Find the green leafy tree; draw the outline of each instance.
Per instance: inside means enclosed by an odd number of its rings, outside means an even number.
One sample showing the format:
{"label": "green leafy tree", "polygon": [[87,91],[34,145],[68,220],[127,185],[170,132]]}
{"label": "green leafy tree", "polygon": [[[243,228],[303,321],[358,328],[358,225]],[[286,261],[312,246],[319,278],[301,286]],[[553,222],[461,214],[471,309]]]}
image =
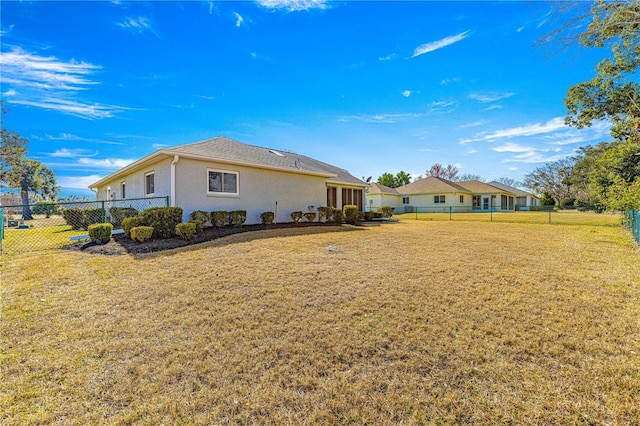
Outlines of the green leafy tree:
{"label": "green leafy tree", "polygon": [[406,171],[401,171],[396,174],[395,178],[398,185],[399,186],[408,185],[411,181],[411,175],[405,172]]}
{"label": "green leafy tree", "polygon": [[568,114],[565,120],[567,124],[578,128],[589,127],[594,120],[607,119],[613,123],[611,131],[613,137],[619,140],[623,140],[628,137],[637,137],[640,114],[640,86],[637,81],[637,72],[640,65],[640,3],[636,0],[599,0],[591,8],[591,21],[579,37],[579,43],[586,47],[609,48],[613,54],[598,63],[595,76],[591,80],[577,84],[569,88],[565,103]]}
{"label": "green leafy tree", "polygon": [[10,174],[8,183],[11,188],[19,188],[23,207],[23,219],[28,220],[32,219],[32,214],[29,205],[29,194],[34,193],[40,195],[46,200],[54,200],[58,192],[59,188],[56,183],[56,179],[53,171],[46,167],[36,160],[26,158],[22,158]]}
{"label": "green leafy tree", "polygon": [[405,185],[411,182],[411,175],[403,171],[399,171],[395,176],[392,174],[387,172],[382,174],[377,181],[378,183],[391,188],[394,188]]}
{"label": "green leafy tree", "polygon": [[20,161],[26,153],[28,140],[17,133],[6,129],[5,125],[6,119],[5,120],[6,110],[4,105],[0,100],[0,106],[2,122],[0,129],[1,142],[0,147],[0,185],[4,186],[8,186],[12,174],[17,174]]}
{"label": "green leafy tree", "polygon": [[377,183],[388,187],[393,188],[397,187],[395,177],[393,174],[386,172],[387,173],[383,173],[377,180]]}

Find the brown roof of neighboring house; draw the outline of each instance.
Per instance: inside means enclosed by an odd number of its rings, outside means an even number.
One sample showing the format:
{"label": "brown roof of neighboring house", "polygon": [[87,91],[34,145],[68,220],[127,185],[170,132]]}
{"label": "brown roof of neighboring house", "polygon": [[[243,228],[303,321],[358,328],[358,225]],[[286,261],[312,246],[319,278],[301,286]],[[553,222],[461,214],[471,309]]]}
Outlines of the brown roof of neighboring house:
{"label": "brown roof of neighboring house", "polygon": [[511,186],[500,183],[500,182],[493,181],[489,183],[489,184],[496,187],[510,192],[518,196],[529,196],[537,198],[539,198],[533,194],[530,193]]}
{"label": "brown roof of neighboring house", "polygon": [[466,189],[470,192],[477,193],[490,193],[488,194],[497,193],[506,193],[504,192],[510,193],[510,192],[486,183],[476,180],[472,180],[468,181],[463,181],[457,182],[458,185]]}
{"label": "brown roof of neighboring house", "polygon": [[432,176],[420,179],[406,185],[396,188],[397,192],[404,195],[434,193],[457,192],[463,192],[475,194],[489,194],[506,193],[515,194],[514,192],[506,189],[499,188],[493,185],[476,180],[452,182],[446,179]]}
{"label": "brown roof of neighboring house", "polygon": [[389,187],[376,182],[372,183],[370,183],[369,188],[367,192],[370,194],[379,194],[381,193],[392,194],[396,195],[400,193],[394,188]]}
{"label": "brown roof of neighboring house", "polygon": [[435,193],[440,192],[457,192],[461,191],[466,192],[472,192],[462,187],[457,183],[452,182],[445,179],[432,176],[428,176],[428,177],[420,179],[406,185],[396,188],[399,194],[405,194]]}

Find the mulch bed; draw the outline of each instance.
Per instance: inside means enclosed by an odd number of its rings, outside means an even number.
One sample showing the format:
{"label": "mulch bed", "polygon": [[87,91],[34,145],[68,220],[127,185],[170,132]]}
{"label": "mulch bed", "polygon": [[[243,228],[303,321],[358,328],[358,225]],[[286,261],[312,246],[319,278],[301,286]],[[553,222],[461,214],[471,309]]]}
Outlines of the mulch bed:
{"label": "mulch bed", "polygon": [[322,223],[316,222],[303,222],[301,223],[282,223],[267,225],[257,224],[259,225],[226,226],[221,228],[211,227],[204,228],[202,233],[196,235],[189,241],[177,237],[166,239],[152,239],[139,243],[122,234],[113,235],[111,241],[105,244],[99,244],[91,242],[87,243],[77,243],[66,246],[65,248],[71,250],[78,250],[94,254],[112,255],[127,254],[137,254],[158,252],[187,246],[213,240],[233,234],[270,229],[293,228],[328,226],[335,226],[335,224]]}

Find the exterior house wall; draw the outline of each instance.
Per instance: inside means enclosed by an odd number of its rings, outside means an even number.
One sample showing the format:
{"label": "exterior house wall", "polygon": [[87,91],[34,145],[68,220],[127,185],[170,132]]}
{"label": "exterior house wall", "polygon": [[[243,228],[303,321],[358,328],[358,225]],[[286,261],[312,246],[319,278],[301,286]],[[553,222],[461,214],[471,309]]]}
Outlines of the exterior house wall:
{"label": "exterior house wall", "polygon": [[[308,212],[308,206],[326,206],[326,178],[250,167],[198,160],[181,158],[176,165],[176,205],[184,209],[184,219],[187,220],[190,213],[195,210],[204,210],[209,212],[217,210],[247,210],[247,224],[261,223],[260,213],[267,211],[276,212],[276,201],[277,209],[276,222],[290,222],[292,211]],[[208,194],[208,169],[238,173],[238,195]]]}
{"label": "exterior house wall", "polygon": [[395,208],[395,212],[399,213],[403,212],[402,201],[402,197],[396,194],[392,194],[376,193],[372,194],[366,193],[366,211],[376,211],[379,207],[384,206],[392,206]]}
{"label": "exterior house wall", "polygon": [[145,193],[145,177],[147,173],[154,172],[154,194],[148,196],[159,197],[170,196],[170,159],[163,159],[131,174],[107,182],[103,185],[97,188],[97,200],[102,201],[107,200],[107,188],[111,188],[112,199],[122,199],[122,183],[125,182],[126,194],[127,199],[148,197]]}
{"label": "exterior house wall", "polygon": [[[400,199],[402,202],[402,197],[409,197],[409,203],[405,205],[416,208],[420,212],[449,212],[450,210],[454,212],[462,212],[471,211],[472,207],[472,193],[450,192],[439,192],[441,193],[415,194],[402,195]],[[444,203],[435,203],[435,196],[445,196]],[[463,196],[463,203],[460,202],[460,196]]]}

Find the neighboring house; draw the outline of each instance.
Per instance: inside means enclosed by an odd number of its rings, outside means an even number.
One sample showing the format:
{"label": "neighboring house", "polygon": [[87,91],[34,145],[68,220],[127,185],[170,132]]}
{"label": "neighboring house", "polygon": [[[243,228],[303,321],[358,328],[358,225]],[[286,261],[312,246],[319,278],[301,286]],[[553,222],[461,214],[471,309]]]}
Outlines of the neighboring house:
{"label": "neighboring house", "polygon": [[347,204],[357,205],[362,211],[364,204],[364,195],[367,184],[345,170],[302,155],[249,145],[224,137],[218,137],[203,141],[159,150],[115,172],[91,185],[90,189],[96,192],[97,200],[122,199],[168,196],[171,205],[182,207],[185,221],[192,211],[247,210],[247,224],[261,223],[260,213],[267,211],[275,212],[277,222],[290,222],[292,211],[308,211],[308,207],[331,206],[341,208]]}
{"label": "neighboring house", "polygon": [[440,178],[430,176],[397,188],[389,188],[379,184],[371,184],[367,190],[368,209],[373,210],[382,205],[395,206],[395,213],[412,212],[450,212],[495,211],[515,211],[517,194],[511,189],[502,188],[476,180],[455,182]]}
{"label": "neighboring house", "polygon": [[506,185],[495,181],[488,183],[491,185],[510,192],[516,195],[515,204],[517,210],[521,210],[523,211],[528,210],[532,207],[539,206],[540,202],[539,198],[535,195],[511,186]]}

